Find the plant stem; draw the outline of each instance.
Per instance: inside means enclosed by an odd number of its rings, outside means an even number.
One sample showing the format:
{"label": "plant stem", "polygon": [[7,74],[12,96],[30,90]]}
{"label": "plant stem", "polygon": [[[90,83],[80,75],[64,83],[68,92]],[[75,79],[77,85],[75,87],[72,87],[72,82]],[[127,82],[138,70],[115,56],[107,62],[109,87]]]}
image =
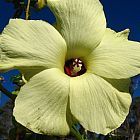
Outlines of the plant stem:
{"label": "plant stem", "polygon": [[75,127],[70,129],[72,130],[71,131],[72,135],[74,135],[75,136],[77,140],[85,140],[82,136],[78,130],[77,131]]}
{"label": "plant stem", "polygon": [[26,20],[28,20],[29,16],[30,4],[30,0],[28,0],[26,11]]}
{"label": "plant stem", "polygon": [[16,95],[14,95],[5,88],[3,86],[1,82],[0,85],[0,91],[10,98],[10,100],[11,98],[13,102],[14,101],[16,97]]}

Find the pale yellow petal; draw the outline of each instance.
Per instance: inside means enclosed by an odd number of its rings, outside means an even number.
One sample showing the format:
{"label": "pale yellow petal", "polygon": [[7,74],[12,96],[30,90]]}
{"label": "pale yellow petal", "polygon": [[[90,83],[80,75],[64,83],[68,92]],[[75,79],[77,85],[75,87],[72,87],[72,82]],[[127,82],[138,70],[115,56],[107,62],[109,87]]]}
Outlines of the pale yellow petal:
{"label": "pale yellow petal", "polygon": [[66,117],[67,113],[69,88],[69,77],[62,73],[59,69],[54,68],[52,69],[45,70],[38,74],[32,77],[29,82],[22,87],[15,102],[14,115],[16,120],[24,126],[29,129],[36,133],[52,135],[66,135],[68,134],[70,130],[67,118]]}
{"label": "pale yellow petal", "polygon": [[103,10],[103,8],[99,0],[46,0],[48,6],[52,11],[56,17],[57,24],[57,28],[66,41],[68,48],[67,59],[77,57],[85,56],[99,44],[104,34],[106,26],[106,22]]}
{"label": "pale yellow petal", "polygon": [[103,39],[100,45],[88,56],[84,58],[84,60],[86,64],[88,70],[93,73],[101,76],[106,78],[117,79],[126,79],[134,76],[140,73],[140,43],[138,42],[133,41],[129,41],[127,38],[129,30],[126,30],[122,32],[117,33],[109,29],[107,29]]}
{"label": "pale yellow petal", "polygon": [[64,65],[65,57],[67,49],[65,41],[54,27],[50,25],[46,22],[38,20],[34,21],[35,20],[29,20],[15,19],[11,19],[9,23],[4,30],[1,36],[1,43],[0,48],[1,54],[0,65],[0,71],[5,70],[16,68],[21,70],[26,73],[26,72],[30,73],[35,73],[47,68],[60,68],[62,71]]}
{"label": "pale yellow petal", "polygon": [[120,92],[116,89],[110,84],[103,79],[93,74],[87,73],[85,75],[79,76],[75,78],[71,78],[70,83],[70,108],[72,113],[84,128],[90,131],[106,135],[108,133],[119,127],[124,121],[129,111],[129,109],[131,102],[131,98],[130,94],[122,92]]}

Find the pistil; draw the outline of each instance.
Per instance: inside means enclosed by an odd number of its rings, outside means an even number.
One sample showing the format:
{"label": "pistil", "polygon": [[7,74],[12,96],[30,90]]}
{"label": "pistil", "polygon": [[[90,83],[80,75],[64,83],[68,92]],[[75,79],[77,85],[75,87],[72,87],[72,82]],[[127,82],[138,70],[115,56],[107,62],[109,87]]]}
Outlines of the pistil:
{"label": "pistil", "polygon": [[79,58],[77,58],[73,59],[67,60],[64,67],[65,73],[71,77],[74,77],[79,76],[85,73],[86,71],[86,69],[83,63]]}

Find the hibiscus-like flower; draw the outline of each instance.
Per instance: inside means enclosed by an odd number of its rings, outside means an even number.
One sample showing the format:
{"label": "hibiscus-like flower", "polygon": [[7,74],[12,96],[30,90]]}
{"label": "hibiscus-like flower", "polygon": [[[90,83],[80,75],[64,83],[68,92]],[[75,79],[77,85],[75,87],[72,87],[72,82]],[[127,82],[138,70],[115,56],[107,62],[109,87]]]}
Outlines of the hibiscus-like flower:
{"label": "hibiscus-like flower", "polygon": [[131,97],[129,93],[129,89],[130,77],[131,77],[140,73],[140,43],[131,41],[128,41],[129,30],[127,30],[117,33],[106,27],[106,22],[102,6],[98,0],[47,0],[47,4],[56,17],[56,29],[51,25],[45,22],[38,20],[32,20],[12,19],[4,30],[0,38],[0,67],[1,71],[16,68],[22,71],[27,79],[30,79],[21,89],[15,102],[14,115],[17,121],[29,129],[37,133],[55,135],[67,135],[70,131],[70,129],[74,122],[78,122],[87,130],[103,134],[106,134],[120,126],[127,116],[131,102]]}

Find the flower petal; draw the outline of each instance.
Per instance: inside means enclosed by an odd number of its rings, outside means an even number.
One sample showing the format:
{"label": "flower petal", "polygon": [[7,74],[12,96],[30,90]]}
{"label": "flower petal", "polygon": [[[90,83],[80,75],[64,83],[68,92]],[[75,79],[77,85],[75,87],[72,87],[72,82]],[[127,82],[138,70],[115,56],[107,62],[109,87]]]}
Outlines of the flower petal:
{"label": "flower petal", "polygon": [[136,75],[140,73],[140,43],[132,41],[128,41],[127,36],[128,35],[127,30],[123,31],[124,32],[117,33],[109,29],[107,29],[104,37],[101,43],[88,57],[84,58],[88,70],[93,73],[99,75],[103,77],[115,79],[126,79]]}
{"label": "flower petal", "polygon": [[47,4],[48,6],[52,11],[56,17],[57,23],[57,28],[66,41],[66,42],[68,46],[68,54],[67,58],[71,58],[83,56],[87,55],[92,50],[100,43],[104,34],[106,26],[106,22],[103,10],[103,8],[99,0],[47,0]]}
{"label": "flower petal", "polygon": [[17,121],[27,128],[33,131],[34,132],[42,134],[57,135],[66,135],[70,132],[69,127],[66,116],[67,114],[68,99],[69,89],[69,78],[58,69],[55,68],[51,69],[45,70],[36,75],[31,78],[29,82],[22,87],[16,99],[14,111],[14,115]]}
{"label": "flower petal", "polygon": [[27,72],[32,71],[39,71],[48,68],[59,68],[63,70],[64,63],[67,47],[66,49],[66,44],[64,40],[55,28],[47,23],[42,21],[27,20],[17,19],[11,19],[9,24],[6,27],[3,32],[1,36],[0,51],[1,51],[0,70],[2,70],[16,68]]}
{"label": "flower petal", "polygon": [[129,109],[131,102],[131,98],[130,94],[126,93],[119,92],[118,90],[114,88],[107,82],[103,79],[93,74],[87,73],[83,75],[75,78],[71,78],[70,83],[70,108],[73,115],[80,123],[84,128],[90,131],[107,135],[106,134],[117,128],[122,124],[126,117],[129,111]]}

